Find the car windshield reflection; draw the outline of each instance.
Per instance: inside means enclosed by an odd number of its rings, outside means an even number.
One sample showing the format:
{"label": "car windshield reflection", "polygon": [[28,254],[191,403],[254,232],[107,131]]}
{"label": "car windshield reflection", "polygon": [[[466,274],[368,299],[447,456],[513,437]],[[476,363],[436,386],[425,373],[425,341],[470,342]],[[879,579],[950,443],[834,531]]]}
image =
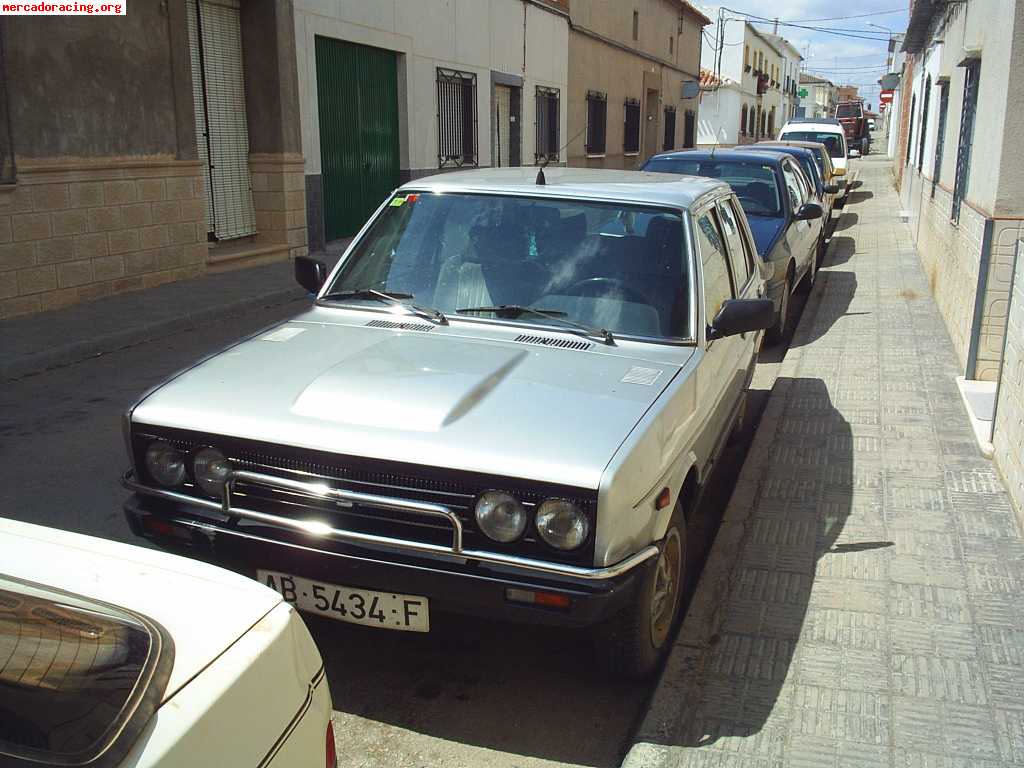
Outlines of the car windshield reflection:
{"label": "car windshield reflection", "polygon": [[[346,303],[361,303],[360,294],[371,290],[393,295],[412,295],[418,306],[431,308],[449,316],[481,317],[544,325],[584,328],[587,332],[667,339],[689,338],[689,268],[681,213],[651,207],[569,200],[478,194],[415,192],[396,195],[354,249],[322,297],[347,296]],[[509,306],[519,308],[516,312],[502,311]]]}

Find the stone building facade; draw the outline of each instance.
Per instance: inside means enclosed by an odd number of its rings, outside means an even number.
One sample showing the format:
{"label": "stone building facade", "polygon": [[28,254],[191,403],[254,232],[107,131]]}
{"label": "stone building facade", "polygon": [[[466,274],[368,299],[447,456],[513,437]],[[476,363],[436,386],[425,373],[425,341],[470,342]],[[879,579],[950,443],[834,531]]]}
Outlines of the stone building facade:
{"label": "stone building facade", "polygon": [[[306,253],[305,203],[296,98],[293,16],[291,0],[170,0],[164,3],[140,2],[124,17],[8,17],[0,19],[0,117],[6,117],[0,149],[0,319],[57,308],[230,268]],[[247,228],[222,230],[219,221],[236,209],[245,211]],[[233,152],[234,168],[220,162],[225,147]],[[199,64],[198,48],[206,48],[205,69]]]}
{"label": "stone building facade", "polygon": [[605,0],[571,0],[568,54],[568,108],[566,137],[568,165],[583,167],[634,169],[657,151],[696,146],[700,77],[701,31],[710,19],[684,0],[639,0],[634,3],[609,2]]}

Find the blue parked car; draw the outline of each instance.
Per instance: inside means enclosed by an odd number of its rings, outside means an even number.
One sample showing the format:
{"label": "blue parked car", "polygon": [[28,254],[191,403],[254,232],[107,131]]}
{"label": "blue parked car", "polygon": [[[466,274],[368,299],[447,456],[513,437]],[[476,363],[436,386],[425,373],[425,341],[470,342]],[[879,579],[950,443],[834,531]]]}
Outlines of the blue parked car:
{"label": "blue parked car", "polygon": [[827,182],[824,178],[814,151],[808,148],[790,145],[779,142],[759,142],[747,148],[756,151],[782,152],[790,155],[796,159],[810,182],[818,202],[822,205],[823,211],[823,230],[818,249],[818,266],[820,267],[825,254],[832,213],[834,208],[835,198],[839,191],[839,185]]}
{"label": "blue parked car", "polygon": [[729,183],[739,199],[744,210],[760,256],[772,267],[768,282],[768,294],[775,306],[775,322],[765,335],[770,344],[782,341],[788,322],[788,313],[791,294],[806,275],[808,288],[815,278],[820,243],[824,241],[823,210],[809,181],[795,158],[786,153],[741,149],[714,149],[710,150],[684,150],[653,155],[643,166],[644,171],[693,175],[720,179]]}

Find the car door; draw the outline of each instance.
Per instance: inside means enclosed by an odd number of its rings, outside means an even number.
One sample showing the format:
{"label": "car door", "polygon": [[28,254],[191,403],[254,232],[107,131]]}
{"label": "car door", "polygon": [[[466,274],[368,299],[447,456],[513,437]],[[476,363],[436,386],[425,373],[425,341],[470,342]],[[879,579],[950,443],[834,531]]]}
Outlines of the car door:
{"label": "car door", "polygon": [[[705,350],[697,373],[698,389],[698,408],[702,411],[704,427],[698,440],[700,458],[705,459],[713,458],[725,437],[725,431],[737,406],[743,383],[738,374],[744,349],[749,341],[736,335],[709,341],[705,339]],[[700,264],[705,327],[709,327],[725,301],[736,297],[735,286],[716,204],[711,202],[693,214],[695,236]]]}
{"label": "car door", "polygon": [[811,228],[810,222],[797,220],[792,217],[806,201],[806,192],[796,168],[792,161],[786,158],[781,164],[785,185],[786,196],[790,207],[787,225],[787,240],[790,246],[791,253],[796,262],[796,279],[794,283],[798,282],[811,263],[811,256],[815,238]]}
{"label": "car door", "polygon": [[[742,299],[753,299],[762,297],[764,293],[763,283],[755,265],[753,246],[741,224],[742,209],[734,194],[721,199],[717,203],[719,221],[724,235],[732,274],[736,287],[736,297]],[[740,379],[739,385],[741,389],[745,389],[752,374],[754,360],[759,343],[761,332],[740,334],[740,344],[737,373]]]}

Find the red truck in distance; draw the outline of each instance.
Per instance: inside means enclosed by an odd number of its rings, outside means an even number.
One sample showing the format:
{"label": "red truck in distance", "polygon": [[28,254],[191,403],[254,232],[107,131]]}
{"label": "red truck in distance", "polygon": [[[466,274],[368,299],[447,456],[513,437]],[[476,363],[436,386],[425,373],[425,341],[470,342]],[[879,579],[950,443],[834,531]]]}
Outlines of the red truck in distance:
{"label": "red truck in distance", "polygon": [[859,99],[837,103],[834,117],[841,123],[849,147],[859,150],[861,154],[867,154],[869,149],[870,133],[864,110],[863,102]]}

